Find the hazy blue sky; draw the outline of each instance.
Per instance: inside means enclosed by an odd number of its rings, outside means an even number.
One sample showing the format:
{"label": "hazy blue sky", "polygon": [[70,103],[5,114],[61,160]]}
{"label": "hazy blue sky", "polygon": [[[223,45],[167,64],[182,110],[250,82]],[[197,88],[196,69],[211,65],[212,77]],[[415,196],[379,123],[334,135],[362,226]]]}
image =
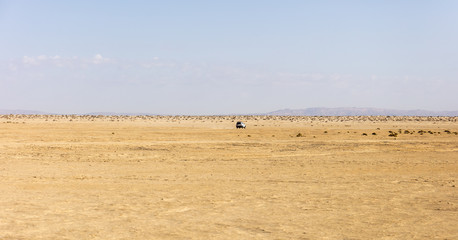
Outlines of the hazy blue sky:
{"label": "hazy blue sky", "polygon": [[84,113],[98,111],[125,112],[141,112],[165,114],[217,114],[266,112],[284,108],[328,107],[371,107],[405,109],[458,110],[458,1],[389,1],[265,1],[38,1],[0,1],[0,109],[27,109],[58,113]]}

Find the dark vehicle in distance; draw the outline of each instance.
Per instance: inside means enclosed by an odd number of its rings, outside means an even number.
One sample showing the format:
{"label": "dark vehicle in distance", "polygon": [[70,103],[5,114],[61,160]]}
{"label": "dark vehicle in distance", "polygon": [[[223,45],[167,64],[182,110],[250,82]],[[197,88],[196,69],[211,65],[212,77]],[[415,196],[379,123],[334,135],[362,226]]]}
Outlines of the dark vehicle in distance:
{"label": "dark vehicle in distance", "polygon": [[243,122],[239,121],[236,123],[236,128],[246,128],[246,126]]}

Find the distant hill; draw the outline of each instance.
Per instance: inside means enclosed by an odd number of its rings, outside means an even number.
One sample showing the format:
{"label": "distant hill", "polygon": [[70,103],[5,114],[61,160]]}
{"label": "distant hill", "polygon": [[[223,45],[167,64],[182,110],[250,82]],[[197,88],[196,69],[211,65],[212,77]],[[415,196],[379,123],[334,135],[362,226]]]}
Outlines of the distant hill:
{"label": "distant hill", "polygon": [[458,116],[458,111],[439,111],[417,110],[399,110],[391,109],[369,108],[307,108],[303,109],[287,109],[279,110],[267,113],[264,115],[274,115],[297,116]]}
{"label": "distant hill", "polygon": [[[64,114],[59,114],[30,110],[10,110],[0,109],[0,115],[18,114],[29,115],[66,115]],[[125,113],[107,112],[90,112],[92,113],[78,114],[75,115],[97,115],[110,116],[123,115],[132,116],[149,115],[153,115],[155,114],[143,113]]]}
{"label": "distant hill", "polygon": [[20,110],[18,109],[14,110],[10,110],[0,109],[0,114],[3,115],[16,114],[33,115],[37,115],[50,114],[48,113],[39,111],[29,110]]}

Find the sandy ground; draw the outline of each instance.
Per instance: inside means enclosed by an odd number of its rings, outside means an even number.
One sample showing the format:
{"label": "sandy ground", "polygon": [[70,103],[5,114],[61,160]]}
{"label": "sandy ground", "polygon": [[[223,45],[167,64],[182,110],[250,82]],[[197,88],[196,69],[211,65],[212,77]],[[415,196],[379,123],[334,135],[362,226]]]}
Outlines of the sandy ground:
{"label": "sandy ground", "polygon": [[[0,239],[458,239],[458,118],[314,117],[102,117],[76,116],[11,116],[0,116]],[[237,120],[245,121],[247,129],[234,129]],[[389,132],[398,133],[397,137],[391,137]]]}

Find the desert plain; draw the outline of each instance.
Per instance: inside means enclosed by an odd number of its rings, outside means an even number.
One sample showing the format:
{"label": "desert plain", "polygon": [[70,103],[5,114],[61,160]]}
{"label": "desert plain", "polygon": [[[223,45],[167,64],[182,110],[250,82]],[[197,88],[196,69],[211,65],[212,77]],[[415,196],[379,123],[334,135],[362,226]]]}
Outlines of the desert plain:
{"label": "desert plain", "polygon": [[[40,115],[1,115],[0,123],[0,239],[458,239],[458,117],[296,117],[274,116],[114,116]],[[245,121],[247,129],[235,129],[236,121]]]}

